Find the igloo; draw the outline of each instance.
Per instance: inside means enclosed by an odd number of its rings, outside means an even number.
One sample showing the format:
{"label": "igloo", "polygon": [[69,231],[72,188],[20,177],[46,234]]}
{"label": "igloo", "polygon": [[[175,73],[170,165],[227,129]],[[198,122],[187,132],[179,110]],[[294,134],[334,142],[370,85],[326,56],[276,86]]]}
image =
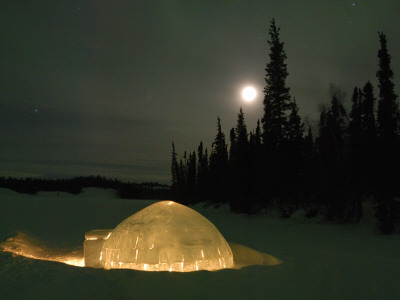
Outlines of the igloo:
{"label": "igloo", "polygon": [[87,233],[84,246],[85,250],[85,266],[102,267],[109,269],[132,269],[148,271],[170,271],[185,272],[201,270],[217,270],[227,268],[232,268],[234,264],[232,251],[229,245],[217,228],[207,219],[199,213],[190,208],[172,201],[162,201],[151,205],[124,220],[113,230],[98,230]]}

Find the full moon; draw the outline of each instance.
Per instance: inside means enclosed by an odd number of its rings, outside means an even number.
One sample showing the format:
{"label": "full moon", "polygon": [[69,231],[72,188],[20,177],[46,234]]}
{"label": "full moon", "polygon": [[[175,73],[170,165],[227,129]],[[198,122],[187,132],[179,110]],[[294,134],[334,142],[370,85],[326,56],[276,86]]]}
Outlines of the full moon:
{"label": "full moon", "polygon": [[254,87],[248,86],[249,87],[245,87],[242,91],[242,95],[241,93],[243,99],[248,102],[251,102],[256,98],[257,94],[257,93]]}

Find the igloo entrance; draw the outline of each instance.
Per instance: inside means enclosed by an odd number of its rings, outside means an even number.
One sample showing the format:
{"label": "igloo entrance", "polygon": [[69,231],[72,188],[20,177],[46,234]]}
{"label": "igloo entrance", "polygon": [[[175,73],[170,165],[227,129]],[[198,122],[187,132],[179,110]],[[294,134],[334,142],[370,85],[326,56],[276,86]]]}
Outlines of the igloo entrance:
{"label": "igloo entrance", "polygon": [[170,201],[161,201],[147,207],[124,220],[113,230],[99,230],[88,232],[85,236],[84,249],[85,265],[93,267],[103,267],[107,269],[133,269],[149,271],[171,271],[186,272],[200,270],[216,270],[233,267],[233,256],[231,248],[219,231],[212,223],[199,213],[183,205]]}

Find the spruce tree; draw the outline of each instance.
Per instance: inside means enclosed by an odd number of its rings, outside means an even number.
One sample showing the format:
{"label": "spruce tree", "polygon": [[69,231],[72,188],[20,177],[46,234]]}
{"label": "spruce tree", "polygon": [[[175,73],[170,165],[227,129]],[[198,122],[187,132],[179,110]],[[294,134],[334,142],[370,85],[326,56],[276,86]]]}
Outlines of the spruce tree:
{"label": "spruce tree", "polygon": [[230,142],[229,157],[230,165],[231,163],[233,158],[236,157],[236,137],[235,128],[231,128],[230,133]]}
{"label": "spruce tree", "polygon": [[362,106],[363,96],[361,90],[356,86],[353,91],[352,100],[352,105],[349,117],[348,135],[349,139],[349,156],[350,168],[353,172],[352,177],[352,181],[356,189],[359,190],[360,186],[360,173],[359,173],[361,166],[361,155],[363,150],[362,147]]}
{"label": "spruce tree", "polygon": [[266,78],[265,76],[266,85],[264,89],[264,115],[262,119],[263,129],[263,141],[269,147],[275,147],[281,143],[285,135],[285,129],[287,125],[287,120],[286,113],[289,108],[290,102],[290,98],[289,89],[286,85],[286,79],[288,75],[286,60],[286,54],[283,48],[284,44],[280,39],[279,33],[280,29],[276,27],[275,21],[273,18],[270,23],[269,33],[270,37],[268,41],[269,47],[269,61],[266,66]]}
{"label": "spruce tree", "polygon": [[398,105],[396,101],[397,97],[394,91],[393,74],[390,65],[391,57],[388,52],[386,36],[380,32],[379,34],[380,44],[380,48],[378,52],[379,66],[377,73],[379,90],[379,96],[377,120],[378,122],[378,141],[379,143],[377,151],[378,183],[376,194],[377,208],[377,217],[379,221],[379,226],[382,233],[391,233],[395,231],[396,213],[395,211],[394,198],[398,189],[399,176],[397,171],[400,166],[398,155],[399,145],[398,128],[399,116]]}
{"label": "spruce tree", "polygon": [[172,156],[171,167],[171,181],[172,189],[176,189],[178,185],[179,172],[179,168],[177,160],[177,154],[175,148],[174,142],[172,142],[172,153],[171,158]]}
{"label": "spruce tree", "polygon": [[304,150],[304,141],[303,137],[304,131],[304,126],[298,113],[299,109],[295,100],[289,104],[290,112],[286,128],[286,136],[280,148],[281,164],[280,169],[280,182],[276,185],[281,189],[279,200],[281,215],[284,217],[289,217],[299,205],[302,196],[301,190],[303,187],[301,183],[301,175],[303,174]]}
{"label": "spruce tree", "polygon": [[364,175],[362,169],[364,166],[363,156],[364,152],[362,140],[362,114],[363,94],[359,88],[355,87],[353,91],[352,102],[352,107],[350,113],[350,120],[348,128],[349,142],[349,156],[347,166],[349,170],[348,173],[349,178],[348,182],[351,187],[349,198],[347,205],[347,215],[345,216],[346,220],[358,222],[360,220],[362,213],[362,202]]}
{"label": "spruce tree", "polygon": [[300,185],[301,183],[303,193],[302,194],[303,198],[301,199],[303,200],[301,204],[303,208],[307,209],[307,217],[312,215],[316,212],[312,207],[312,203],[311,199],[315,198],[315,183],[318,181],[316,177],[317,169],[317,154],[316,149],[314,143],[314,139],[311,127],[310,125],[304,139],[304,153],[303,166],[302,171],[303,175],[301,178]]}
{"label": "spruce tree", "polygon": [[222,131],[221,122],[219,116],[217,119],[217,134],[212,145],[212,151],[210,157],[210,167],[219,169],[220,168],[225,168],[227,164],[228,158],[227,145],[225,141],[225,135]]}
{"label": "spruce tree", "polygon": [[301,120],[301,118],[298,113],[299,109],[297,105],[295,98],[289,105],[290,109],[290,114],[288,120],[286,132],[286,138],[290,141],[296,144],[297,144],[301,143],[303,138],[304,132],[304,125]]}
{"label": "spruce tree", "polygon": [[186,193],[186,184],[185,180],[186,176],[186,162],[184,163],[182,159],[182,158],[179,159],[178,172],[178,188],[177,201],[181,203],[182,203],[185,201]]}
{"label": "spruce tree", "polygon": [[352,145],[353,143],[353,148],[355,147],[359,148],[360,144],[361,129],[362,105],[362,94],[358,87],[355,87],[353,91],[352,102],[352,106],[349,117],[350,115],[349,132]]}
{"label": "spruce tree", "polygon": [[266,185],[265,182],[265,178],[264,174],[266,173],[263,168],[265,165],[265,150],[262,144],[262,137],[260,124],[260,120],[257,120],[257,126],[249,140],[249,155],[250,174],[249,179],[252,184],[252,188],[248,196],[252,198],[253,204],[252,202],[251,213],[255,212],[257,206],[262,206],[264,201],[265,201],[264,196],[268,192],[264,190]]}
{"label": "spruce tree", "polygon": [[379,91],[378,114],[377,116],[378,120],[379,135],[384,138],[393,138],[398,132],[398,125],[399,115],[398,106],[396,100],[398,96],[394,93],[393,72],[390,67],[391,57],[389,53],[388,53],[386,36],[380,32],[379,35],[381,47],[378,52],[379,64],[379,68],[377,72]]}
{"label": "spruce tree", "polygon": [[212,148],[209,161],[210,179],[210,192],[212,193],[213,201],[218,202],[225,202],[227,199],[228,175],[228,157],[227,146],[225,140],[225,136],[222,131],[220,118],[218,116],[217,123],[217,134],[212,144]]}
{"label": "spruce tree", "polygon": [[187,195],[188,199],[184,202],[192,202],[195,200],[196,186],[197,181],[196,174],[197,176],[196,159],[196,154],[194,151],[190,153],[189,154],[187,161],[186,181],[187,191]]}
{"label": "spruce tree", "polygon": [[287,135],[286,131],[288,127],[288,119],[287,114],[290,110],[291,98],[289,93],[289,89],[286,85],[286,79],[288,75],[286,60],[286,54],[284,50],[284,43],[280,41],[280,29],[276,26],[274,18],[270,21],[268,46],[269,44],[269,60],[265,69],[266,74],[265,77],[266,84],[264,91],[262,127],[263,128],[262,137],[264,151],[261,163],[263,167],[263,173],[262,178],[263,182],[262,186],[265,204],[267,205],[277,198],[284,187],[285,175],[287,175],[282,164],[286,163],[285,151],[283,151],[282,146]]}
{"label": "spruce tree", "polygon": [[182,169],[178,163],[177,154],[175,148],[174,142],[172,142],[171,169],[171,187],[172,195],[173,199],[179,201],[183,192],[183,180],[181,172]]}
{"label": "spruce tree", "polygon": [[368,81],[364,86],[362,92],[363,99],[361,105],[361,126],[363,134],[371,143],[376,137],[376,125],[374,109],[376,100],[374,94],[373,85]]}
{"label": "spruce tree", "polygon": [[201,141],[198,147],[198,151],[197,174],[197,196],[200,201],[208,200],[208,176],[209,178],[208,170],[208,160],[207,149],[204,150],[202,141]]}
{"label": "spruce tree", "polygon": [[240,111],[238,115],[236,127],[234,128],[236,139],[236,149],[235,153],[236,157],[234,157],[235,163],[238,165],[239,169],[246,168],[248,167],[248,153],[249,143],[248,138],[247,127],[244,118],[244,114],[242,108],[240,108]]}
{"label": "spruce tree", "polygon": [[260,121],[258,118],[257,123],[257,124],[254,135],[254,141],[256,146],[259,147],[261,146],[261,134]]}
{"label": "spruce tree", "polygon": [[361,113],[361,144],[360,146],[361,150],[360,157],[361,165],[359,170],[360,176],[360,186],[362,194],[366,196],[370,196],[374,193],[377,182],[376,180],[377,160],[376,161],[377,155],[376,149],[377,143],[377,132],[375,116],[375,101],[376,101],[372,84],[368,81],[364,86],[362,90]]}
{"label": "spruce tree", "polygon": [[249,143],[247,129],[242,108],[241,107],[238,115],[236,127],[234,129],[235,147],[230,158],[231,174],[231,189],[233,192],[231,196],[231,207],[233,211],[238,211],[247,213],[251,213],[252,200],[249,196],[250,192],[250,170],[249,147]]}
{"label": "spruce tree", "polygon": [[347,114],[342,104],[343,96],[341,92],[335,88],[331,86],[331,93],[332,101],[329,109],[321,112],[319,127],[319,136],[317,140],[320,159],[319,174],[320,185],[319,196],[323,205],[324,205],[326,217],[332,220],[343,220],[346,208],[346,190],[345,153],[345,139],[347,123]]}

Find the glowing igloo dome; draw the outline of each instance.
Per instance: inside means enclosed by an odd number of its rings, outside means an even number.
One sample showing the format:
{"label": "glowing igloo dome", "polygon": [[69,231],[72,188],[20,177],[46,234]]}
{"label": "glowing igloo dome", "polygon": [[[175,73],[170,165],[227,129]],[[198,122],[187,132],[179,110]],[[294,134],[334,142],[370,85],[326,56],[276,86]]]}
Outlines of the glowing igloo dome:
{"label": "glowing igloo dome", "polygon": [[183,205],[170,201],[162,201],[149,206],[126,219],[115,228],[104,242],[100,255],[100,260],[105,269],[133,269],[151,271],[176,271],[183,272],[201,270],[215,270],[233,267],[233,255],[229,245],[215,226],[201,214]]}

